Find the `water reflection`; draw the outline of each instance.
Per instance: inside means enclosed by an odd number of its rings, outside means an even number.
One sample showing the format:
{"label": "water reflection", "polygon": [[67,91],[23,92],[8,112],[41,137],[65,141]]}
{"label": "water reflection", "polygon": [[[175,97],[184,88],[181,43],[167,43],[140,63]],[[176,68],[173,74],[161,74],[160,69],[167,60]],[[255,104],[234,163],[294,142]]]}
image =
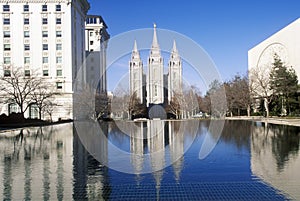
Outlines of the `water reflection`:
{"label": "water reflection", "polygon": [[299,147],[300,143],[300,128],[282,125],[260,124],[251,128],[253,128],[251,136],[251,166],[253,173],[261,178],[266,182],[278,189],[288,194],[293,198],[300,201],[300,195],[299,191],[300,187],[300,175],[299,171],[300,163]]}
{"label": "water reflection", "polygon": [[[107,161],[108,148],[107,143],[107,138],[104,138],[99,135],[98,138],[94,138],[94,136],[87,136],[87,138],[81,139],[76,130],[73,126],[74,131],[73,150],[74,159],[73,164],[74,183],[73,186],[74,188],[73,199],[78,200],[86,199],[91,200],[106,200],[110,193],[110,187],[108,173],[108,168],[94,158],[99,158],[103,161]],[[86,132],[87,135],[94,135],[98,133],[97,130],[99,128],[94,126],[89,128],[91,132]],[[102,130],[106,136],[109,128],[107,124],[101,124],[101,132]],[[85,147],[86,146],[93,147],[93,152],[88,152]],[[85,140],[89,137],[96,140]]]}
{"label": "water reflection", "polygon": [[[149,121],[145,122],[125,122],[93,124],[83,124],[76,127],[72,124],[67,124],[38,128],[29,128],[1,133],[0,140],[0,200],[106,200],[113,199],[128,193],[127,185],[133,197],[139,191],[142,198],[155,199],[175,199],[179,196],[195,195],[199,197],[206,193],[211,196],[211,189],[201,188],[202,183],[211,185],[216,183],[220,186],[212,186],[217,192],[221,192],[219,199],[229,195],[231,191],[224,192],[224,188],[237,182],[237,186],[248,184],[247,188],[260,189],[276,197],[271,188],[264,186],[252,173],[271,185],[299,200],[300,174],[299,175],[300,159],[299,148],[300,144],[299,129],[294,127],[267,125],[255,125],[251,122],[243,121],[226,121],[222,135],[216,149],[204,160],[198,160],[197,156],[204,137],[208,136],[212,139],[219,138],[213,132],[209,132],[210,121]],[[121,167],[128,163],[134,174],[128,174],[115,171],[104,165],[114,163]],[[126,159],[116,155],[113,151],[113,147],[117,147],[127,154]],[[234,192],[239,193],[236,198],[243,198],[246,189],[241,188]],[[85,136],[79,135],[79,131],[84,131]],[[260,190],[255,196],[260,197]],[[100,128],[103,135],[99,135]],[[201,197],[205,200],[209,197]],[[214,192],[213,196],[219,195]]]}
{"label": "water reflection", "polygon": [[176,181],[179,182],[184,160],[183,158],[185,150],[184,147],[184,132],[189,129],[192,136],[189,137],[194,138],[196,134],[195,130],[192,130],[198,122],[189,121],[191,122],[184,121],[168,122],[157,120],[151,120],[153,121],[142,122],[128,123],[129,128],[130,142],[131,161],[136,177],[136,181],[139,186],[141,179],[140,175],[148,164],[149,163],[155,183],[157,198],[159,198],[159,192],[166,165],[167,163],[172,165]]}
{"label": "water reflection", "polygon": [[0,134],[0,169],[0,180],[3,181],[3,200],[49,200],[53,199],[57,200],[72,199],[72,188],[69,188],[73,180],[72,171],[72,154],[69,148],[72,144],[72,125],[59,125],[61,126],[37,128],[28,128],[20,130],[15,130]]}

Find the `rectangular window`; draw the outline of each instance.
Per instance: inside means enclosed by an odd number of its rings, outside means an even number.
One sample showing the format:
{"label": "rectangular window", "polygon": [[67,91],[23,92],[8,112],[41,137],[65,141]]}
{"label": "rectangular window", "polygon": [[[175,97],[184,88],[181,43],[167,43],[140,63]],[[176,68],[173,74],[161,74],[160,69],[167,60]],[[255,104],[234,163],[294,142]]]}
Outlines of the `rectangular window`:
{"label": "rectangular window", "polygon": [[60,31],[56,31],[56,37],[62,37],[62,32]]}
{"label": "rectangular window", "polygon": [[25,70],[25,76],[30,76],[30,70]]}
{"label": "rectangular window", "polygon": [[10,38],[10,31],[4,31],[3,34],[4,38]]}
{"label": "rectangular window", "polygon": [[11,58],[9,57],[4,57],[4,64],[10,64],[11,62]]}
{"label": "rectangular window", "polygon": [[42,5],[42,12],[47,12],[48,8],[47,9],[47,5]]}
{"label": "rectangular window", "polygon": [[24,18],[24,25],[28,25],[29,23],[29,18]]}
{"label": "rectangular window", "polygon": [[24,38],[29,38],[30,36],[30,35],[29,31],[24,31]]}
{"label": "rectangular window", "polygon": [[10,51],[11,49],[11,45],[9,44],[4,44],[4,51]]}
{"label": "rectangular window", "polygon": [[56,11],[59,12],[61,11],[61,5],[59,4],[57,5],[56,6]]}
{"label": "rectangular window", "polygon": [[43,48],[44,52],[46,50],[48,50],[48,44],[43,44]]}
{"label": "rectangular window", "polygon": [[3,24],[6,25],[10,25],[10,18],[4,18],[3,20]]}
{"label": "rectangular window", "polygon": [[57,76],[62,76],[62,70],[57,70]]}
{"label": "rectangular window", "polygon": [[59,50],[57,51],[62,50],[62,44],[56,44],[56,50]]}
{"label": "rectangular window", "polygon": [[154,90],[154,96],[157,96],[158,94],[158,92],[157,85],[153,86],[155,87]]}
{"label": "rectangular window", "polygon": [[11,71],[9,70],[4,70],[4,77],[10,77],[11,75]]}
{"label": "rectangular window", "polygon": [[94,41],[90,41],[90,45],[93,45],[94,43]]}
{"label": "rectangular window", "polygon": [[43,31],[42,33],[42,37],[48,37],[48,31]]}
{"label": "rectangular window", "polygon": [[25,4],[27,5],[23,5],[23,11],[25,12],[29,12],[29,5]]}
{"label": "rectangular window", "polygon": [[48,63],[48,57],[43,57],[43,64]]}
{"label": "rectangular window", "polygon": [[10,10],[10,5],[3,5],[3,12],[9,12]]}
{"label": "rectangular window", "polygon": [[61,24],[61,18],[56,18],[56,24]]}
{"label": "rectangular window", "polygon": [[63,83],[61,82],[57,82],[56,85],[57,89],[62,89],[63,87]]}
{"label": "rectangular window", "polygon": [[47,70],[43,70],[43,76],[49,76],[49,71]]}
{"label": "rectangular window", "polygon": [[62,63],[62,57],[56,57],[56,63]]}
{"label": "rectangular window", "polygon": [[90,32],[90,36],[93,36],[93,32]]}
{"label": "rectangular window", "polygon": [[25,51],[29,51],[30,49],[30,45],[28,44],[24,44],[24,49]]}
{"label": "rectangular window", "polygon": [[29,64],[30,62],[30,57],[24,57],[24,64]]}
{"label": "rectangular window", "polygon": [[42,18],[42,24],[45,24],[43,25],[48,24],[48,18]]}

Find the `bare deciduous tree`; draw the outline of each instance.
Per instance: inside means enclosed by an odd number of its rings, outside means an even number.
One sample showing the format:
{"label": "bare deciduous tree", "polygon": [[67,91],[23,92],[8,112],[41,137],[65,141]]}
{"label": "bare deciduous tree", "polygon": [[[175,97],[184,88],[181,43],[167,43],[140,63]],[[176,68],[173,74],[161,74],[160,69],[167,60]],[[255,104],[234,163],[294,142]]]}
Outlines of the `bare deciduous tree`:
{"label": "bare deciduous tree", "polygon": [[40,83],[31,94],[30,97],[32,103],[36,104],[36,105],[39,110],[39,119],[42,119],[42,114],[45,110],[47,107],[47,111],[51,105],[53,105],[51,98],[55,95],[54,91],[54,87],[47,83],[43,82],[44,83]]}
{"label": "bare deciduous tree", "polygon": [[20,109],[20,112],[24,118],[24,114],[29,107],[32,102],[32,101],[31,97],[33,92],[37,90],[37,87],[41,85],[42,81],[38,76],[25,76],[24,69],[22,68],[13,68],[13,70],[8,72],[10,73],[0,77],[1,86],[0,90],[3,95],[3,102],[7,104],[14,103],[18,105]]}
{"label": "bare deciduous tree", "polygon": [[266,116],[268,119],[269,115],[269,104],[272,100],[272,90],[270,90],[270,67],[268,66],[258,66],[255,68],[253,68],[249,70],[249,87],[251,95],[254,99],[263,99],[264,101],[264,105],[266,112]]}
{"label": "bare deciduous tree", "polygon": [[166,106],[166,112],[170,114],[172,114],[176,116],[176,119],[178,119],[181,113],[181,104],[180,104],[182,101],[182,95],[180,94],[175,94],[171,99],[170,103]]}

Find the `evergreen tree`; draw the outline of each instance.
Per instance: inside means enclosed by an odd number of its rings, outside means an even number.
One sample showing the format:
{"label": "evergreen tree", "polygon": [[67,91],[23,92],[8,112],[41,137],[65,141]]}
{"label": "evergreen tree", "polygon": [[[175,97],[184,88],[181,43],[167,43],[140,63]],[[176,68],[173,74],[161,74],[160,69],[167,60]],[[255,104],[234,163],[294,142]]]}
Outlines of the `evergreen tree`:
{"label": "evergreen tree", "polygon": [[280,97],[281,101],[281,113],[284,114],[284,110],[286,110],[287,114],[290,114],[293,109],[296,102],[297,97],[298,85],[298,79],[294,69],[291,67],[287,67],[275,53],[274,60],[274,61],[270,75],[270,88],[273,92],[274,95]]}

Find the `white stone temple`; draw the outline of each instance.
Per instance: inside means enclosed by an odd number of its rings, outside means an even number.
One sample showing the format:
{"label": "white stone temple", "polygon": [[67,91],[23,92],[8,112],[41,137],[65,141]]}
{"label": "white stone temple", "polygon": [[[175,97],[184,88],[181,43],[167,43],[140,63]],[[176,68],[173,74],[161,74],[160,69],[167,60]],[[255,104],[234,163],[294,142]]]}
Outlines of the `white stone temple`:
{"label": "white stone temple", "polygon": [[180,57],[176,46],[176,42],[174,40],[173,46],[168,64],[168,72],[165,76],[164,71],[164,59],[161,54],[156,30],[156,26],[154,23],[154,28],[153,39],[148,60],[148,65],[146,70],[147,74],[144,73],[144,69],[142,59],[138,50],[137,43],[135,40],[134,46],[129,64],[130,84],[130,95],[136,94],[141,103],[146,103],[147,107],[149,108],[155,105],[161,105],[170,103],[171,99],[178,94],[182,92],[182,62]]}

